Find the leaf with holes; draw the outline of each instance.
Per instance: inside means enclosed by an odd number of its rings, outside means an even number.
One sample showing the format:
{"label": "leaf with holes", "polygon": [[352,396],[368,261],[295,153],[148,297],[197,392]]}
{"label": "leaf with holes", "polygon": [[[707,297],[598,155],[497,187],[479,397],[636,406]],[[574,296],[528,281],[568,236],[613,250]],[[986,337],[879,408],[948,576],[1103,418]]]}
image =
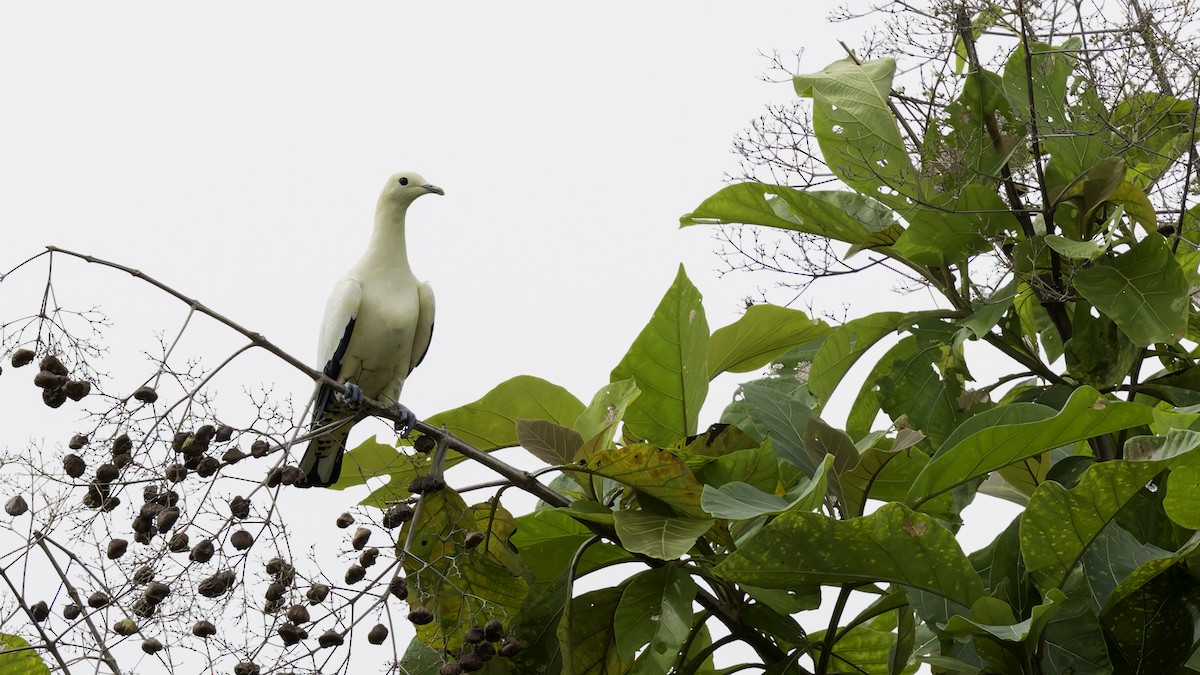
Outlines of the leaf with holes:
{"label": "leaf with holes", "polygon": [[1107,258],[1077,273],[1074,280],[1075,289],[1103,314],[1111,318],[1136,346],[1142,347],[1157,342],[1175,343],[1186,335],[1190,288],[1179,265],[1163,237],[1153,233],[1116,258]]}
{"label": "leaf with holes", "polygon": [[623,660],[632,660],[639,650],[648,645],[637,669],[650,673],[667,673],[675,664],[693,622],[692,602],[697,589],[689,574],[678,565],[667,565],[659,568],[644,571],[631,578],[625,587],[613,618],[617,648]]}

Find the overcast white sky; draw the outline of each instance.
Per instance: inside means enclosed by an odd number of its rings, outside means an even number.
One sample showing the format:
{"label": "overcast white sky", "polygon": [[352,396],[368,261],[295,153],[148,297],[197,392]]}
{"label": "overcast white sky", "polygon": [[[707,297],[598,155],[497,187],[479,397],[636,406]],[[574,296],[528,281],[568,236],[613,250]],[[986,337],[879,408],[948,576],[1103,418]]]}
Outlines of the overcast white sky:
{"label": "overcast white sky", "polygon": [[[722,186],[725,174],[738,168],[730,141],[768,103],[791,99],[792,87],[759,80],[769,64],[758,52],[806,50],[801,69],[814,71],[843,56],[837,40],[857,43],[864,23],[826,24],[832,1],[753,2],[457,3],[355,2],[160,3],[5,3],[0,10],[0,209],[2,270],[51,243],[115,260],[157,276],[304,358],[312,359],[318,322],[330,285],[365,247],[378,190],[390,172],[412,168],[447,191],[418,201],[409,215],[409,245],[416,274],[432,282],[438,298],[437,328],[430,355],[405,388],[405,402],[422,417],[472,400],[511,375],[534,374],[561,384],[586,401],[603,384],[683,263],[705,298],[710,327],[736,319],[740,300],[764,282],[749,275],[718,277],[710,230],[677,230],[677,218]],[[149,370],[137,353],[154,348],[146,329],[172,332],[182,320],[181,307],[159,304],[118,275],[73,263],[56,290],[66,305],[102,304],[138,342],[117,343],[108,369],[138,382]],[[823,288],[819,306],[865,314],[887,300],[879,290],[840,283]],[[0,289],[0,318],[35,309],[16,278]],[[267,366],[223,385],[234,392],[275,379]],[[302,379],[288,374],[276,386],[304,402],[309,392]],[[710,418],[726,403],[739,377],[713,388]],[[36,427],[5,434],[6,445],[49,434]],[[219,360],[223,346],[184,344],[190,353]],[[15,386],[0,380],[0,397],[10,401]]]}

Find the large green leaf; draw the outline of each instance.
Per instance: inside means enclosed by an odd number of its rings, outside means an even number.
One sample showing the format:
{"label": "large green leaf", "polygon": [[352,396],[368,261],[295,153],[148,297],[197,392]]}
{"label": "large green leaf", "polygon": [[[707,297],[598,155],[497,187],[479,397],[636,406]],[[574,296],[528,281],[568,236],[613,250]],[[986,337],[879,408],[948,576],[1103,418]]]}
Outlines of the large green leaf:
{"label": "large green leaf", "polygon": [[[559,509],[543,509],[516,518],[517,530],[510,540],[528,563],[532,573],[537,580],[544,582],[552,581],[566,570],[575,554],[594,534],[585,526]],[[579,561],[576,572],[581,575],[602,564],[631,557],[624,550],[606,542],[596,542],[589,546]]]}
{"label": "large green leaf", "polygon": [[873,234],[889,229],[895,221],[891,211],[868,197],[854,192],[834,191],[798,190],[788,187],[753,182],[735,184],[722,189],[704,201],[692,212],[680,218],[681,226],[734,223],[766,226],[827,237],[857,245],[864,244]]}
{"label": "large green leaf", "polygon": [[959,400],[963,392],[963,382],[967,374],[960,345],[955,338],[958,328],[952,324],[926,320],[911,328],[912,335],[904,339],[880,361],[881,366],[891,355],[896,357],[889,368],[882,372],[876,381],[880,407],[894,420],[906,415],[912,427],[924,433],[931,443],[939,444],[947,437],[966,415]]}
{"label": "large green leaf", "polygon": [[882,59],[860,63],[848,58],[833,63],[818,73],[795,75],[793,81],[798,96],[813,99],[813,130],[826,165],[842,181],[861,194],[868,195],[897,209],[908,210],[913,202],[927,202],[932,193],[927,194],[909,158],[909,151],[888,105],[896,63],[891,59]]}
{"label": "large green leaf", "polygon": [[[877,630],[867,626],[856,626],[848,631],[836,641],[829,655],[829,673],[854,673],[862,675],[890,675],[889,655],[895,648],[897,637],[895,633],[885,630]],[[819,631],[809,636],[817,643],[809,653],[812,658],[817,659],[823,647],[824,631]],[[916,673],[917,665],[903,667],[900,673]]]}
{"label": "large green leaf", "polygon": [[713,517],[731,520],[744,520],[763,515],[772,515],[793,509],[809,511],[818,508],[826,493],[828,472],[833,465],[832,456],[827,455],[812,478],[805,477],[783,497],[763,491],[745,482],[730,482],[715,488],[710,485],[704,485],[701,501],[702,508]]}
{"label": "large green leaf", "polygon": [[528,420],[522,419],[516,421],[516,433],[519,444],[536,457],[551,466],[567,464],[572,463],[583,444],[583,439],[574,429],[545,420]]}
{"label": "large green leaf", "polygon": [[[769,434],[774,449],[778,457],[799,468],[807,475],[812,475],[817,465],[805,448],[805,435],[809,421],[814,415],[813,409],[816,404],[803,384],[795,381],[768,378],[743,384],[740,389],[746,414],[754,429],[765,436]],[[723,417],[723,421],[739,422]]]}
{"label": "large green leaf", "polygon": [[670,517],[638,511],[619,511],[614,514],[614,526],[622,547],[631,552],[638,553],[662,560],[674,560],[686,554],[694,545],[697,539],[711,528],[714,523],[712,519]]}
{"label": "large green leaf", "polygon": [[[528,567],[509,544],[514,527],[511,516],[501,507],[489,505],[478,509],[468,508],[456,491],[448,488],[424,494],[419,516],[403,526],[398,538],[400,542],[407,541],[409,531],[415,529],[411,546],[403,562],[410,589],[409,605],[424,607],[434,614],[435,622],[417,627],[417,634],[426,644],[454,651],[461,647],[465,630],[495,617],[507,622],[517,616],[528,593]],[[467,533],[478,531],[486,535],[485,544],[468,549],[465,544]],[[495,514],[491,521],[477,519],[477,513]]]}
{"label": "large green leaf", "polygon": [[49,667],[38,655],[37,651],[29,648],[31,643],[19,636],[0,632],[0,675],[41,675],[50,673]]}
{"label": "large green leaf", "polygon": [[648,645],[643,659],[638,660],[635,670],[655,675],[668,672],[675,665],[692,624],[692,602],[697,589],[689,574],[679,565],[665,565],[658,568],[644,571],[633,577],[626,585],[613,618],[617,648],[623,660],[632,660],[640,648]]}
{"label": "large green leaf", "polygon": [[832,330],[813,359],[809,372],[808,383],[809,391],[823,403],[827,401],[841,380],[862,355],[882,338],[902,326],[924,316],[934,316],[937,312],[916,312],[912,313],[890,312],[881,312],[852,320]]}
{"label": "large green leaf", "polygon": [[[945,194],[957,194],[964,186],[974,183],[994,186],[1000,181],[1001,168],[1008,159],[1021,136],[1021,130],[1015,126],[1016,118],[1003,91],[1003,87],[999,75],[981,68],[968,73],[964,79],[959,96],[948,105],[938,121],[946,125],[948,133],[926,134],[922,151],[924,170]],[[992,129],[1001,134],[997,142],[988,131]]]}
{"label": "large green leaf", "polygon": [[569,427],[584,409],[583,403],[563,388],[542,379],[530,376],[517,376],[498,385],[478,400],[467,405],[437,414],[424,420],[435,428],[445,425],[449,431],[473,446],[486,451],[519,445],[516,435],[516,420],[521,419],[544,419]]}
{"label": "large green leaf", "polygon": [[1101,312],[1112,319],[1136,346],[1144,346],[1157,342],[1174,343],[1186,335],[1190,288],[1179,265],[1162,236],[1151,234],[1124,253],[1114,258],[1108,258],[1076,274],[1074,284],[1079,293]]}
{"label": "large green leaf", "polygon": [[630,671],[631,660],[622,658],[616,643],[614,617],[622,595],[621,588],[606,588],[584,594],[569,600],[569,608],[558,625],[557,633],[564,661],[564,672],[573,675],[622,675]]}
{"label": "large green leaf", "polygon": [[611,375],[612,383],[632,377],[641,393],[629,406],[624,417],[627,434],[664,446],[696,432],[699,411],[707,393],[709,379],[706,364],[709,336],[700,294],[687,277],[681,264],[676,278],[645,327]]}
{"label": "large green leaf", "polygon": [[1096,436],[1148,424],[1152,418],[1151,408],[1142,405],[1103,398],[1097,390],[1084,386],[1075,390],[1059,413],[1053,417],[1027,422],[989,426],[967,436],[936,456],[915,480],[905,501],[911,505],[917,506],[942,493],[997,469],[1057,447]]}
{"label": "large green leaf", "polygon": [[1011,609],[1003,601],[987,596],[982,597],[972,609],[973,619],[959,615],[950,617],[944,629],[944,634],[952,636],[972,635],[989,637],[1001,642],[1024,643],[1031,651],[1035,649],[1048,622],[1061,608],[1061,603],[1067,598],[1061,590],[1053,589],[1046,593],[1043,603],[1033,607],[1030,618],[1014,623],[988,624],[982,616],[978,619],[974,618],[977,614],[980,605],[991,604],[1001,607],[1011,615]]}
{"label": "large green leaf", "polygon": [[973,184],[963,187],[951,208],[915,208],[905,214],[910,224],[893,248],[907,259],[925,265],[945,267],[961,263],[964,259],[991,249],[990,237],[1000,237],[1006,233],[1020,231],[1020,225],[1008,207],[993,188]]}
{"label": "large green leaf", "polygon": [[808,583],[834,584],[868,582],[891,582],[925,590],[969,607],[983,592],[982,583],[951,532],[931,517],[912,511],[898,503],[888,503],[869,516],[840,521],[812,512],[788,512],[778,517],[715,568],[717,574],[736,582],[771,588],[793,588]]}
{"label": "large green leaf", "polygon": [[1110,650],[1117,673],[1177,673],[1196,648],[1195,621],[1200,612],[1200,591],[1197,580],[1182,570],[1170,570],[1142,586],[1115,606],[1105,611],[1101,618],[1111,645]]}
{"label": "large green leaf", "polygon": [[710,378],[724,372],[746,372],[762,368],[778,356],[797,346],[827,334],[830,329],[824,321],[809,319],[803,312],[770,304],[756,304],[749,307],[744,315],[733,323],[717,330],[711,335],[707,360],[708,373]]}
{"label": "large green leaf", "polygon": [[[1073,53],[1080,45],[1078,38],[1074,38],[1055,48],[1043,43],[1033,43],[1028,53],[1023,45],[1019,45],[1010,56],[1002,74],[1002,86],[1012,110],[1027,123],[1031,120],[1030,115],[1031,109],[1044,135],[1049,129],[1060,130],[1066,119],[1065,110],[1068,79],[1074,68],[1075,60]],[[1035,74],[1032,78],[1026,64],[1027,58],[1031,61]]]}
{"label": "large green leaf", "polygon": [[1046,627],[1043,654],[1043,664],[1048,667],[1045,672],[1060,673],[1070,672],[1079,675],[1109,675],[1113,672],[1098,615],[1091,602],[1091,590],[1084,575],[1077,572],[1072,574],[1063,588],[1067,598],[1061,604],[1061,608]]}
{"label": "large green leaf", "polygon": [[635,489],[665,503],[681,515],[703,518],[708,517],[700,506],[702,487],[683,459],[668,451],[646,444],[631,444],[598,453],[587,460],[584,467],[595,473]]}
{"label": "large green leaf", "polygon": [[594,451],[610,447],[615,426],[620,422],[629,406],[641,394],[633,378],[608,383],[597,392],[592,400],[575,421],[573,427],[584,442],[593,446],[584,449]]}
{"label": "large green leaf", "polygon": [[1098,388],[1113,386],[1122,382],[1136,361],[1140,351],[1108,316],[1090,317],[1090,307],[1081,301],[1076,303],[1073,323],[1073,336],[1063,345],[1068,373],[1077,381]]}

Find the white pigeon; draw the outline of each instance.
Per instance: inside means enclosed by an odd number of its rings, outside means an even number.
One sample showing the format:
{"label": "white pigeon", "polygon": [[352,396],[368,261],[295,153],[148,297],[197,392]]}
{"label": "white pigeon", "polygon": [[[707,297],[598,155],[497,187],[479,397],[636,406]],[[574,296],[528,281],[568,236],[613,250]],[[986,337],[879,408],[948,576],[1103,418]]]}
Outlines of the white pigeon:
{"label": "white pigeon", "polygon": [[401,172],[390,177],[378,201],[373,232],[365,254],[336,285],[328,301],[319,336],[318,357],[325,374],[348,388],[345,396],[324,385],[315,400],[313,428],[327,431],[310,442],[298,466],[305,477],[302,486],[328,486],[338,481],[347,438],[352,427],[364,416],[358,409],[364,397],[391,405],[401,418],[395,427],[405,437],[417,417],[398,401],[407,375],[422,361],[428,349],[434,325],[435,302],[431,286],[416,279],[409,265],[405,240],[405,218],[408,207],[418,197],[431,193],[442,195],[445,191],[412,172]]}

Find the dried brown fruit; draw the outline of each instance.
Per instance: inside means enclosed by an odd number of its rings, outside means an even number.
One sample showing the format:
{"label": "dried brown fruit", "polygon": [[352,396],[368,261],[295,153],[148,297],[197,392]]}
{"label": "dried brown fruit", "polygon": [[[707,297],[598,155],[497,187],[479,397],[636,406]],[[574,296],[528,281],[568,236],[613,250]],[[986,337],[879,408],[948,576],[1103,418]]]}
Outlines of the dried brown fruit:
{"label": "dried brown fruit", "polygon": [[356,564],[350,566],[345,573],[345,583],[349,585],[355,584],[365,578],[366,570],[361,566]]}
{"label": "dried brown fruit", "polygon": [[147,654],[155,654],[163,649],[163,644],[157,638],[147,638],[142,641],[141,646],[142,651]]}
{"label": "dried brown fruit", "polygon": [[122,434],[115,439],[114,440],[111,450],[113,455],[130,454],[133,448],[133,444],[128,434]]}
{"label": "dried brown fruit", "polygon": [[314,605],[324,601],[329,594],[330,590],[330,586],[323,584],[313,584],[306,593],[306,598],[308,599],[309,603]]}
{"label": "dried brown fruit", "polygon": [[467,534],[464,541],[464,549],[472,549],[484,542],[485,536],[482,532],[474,531]]}
{"label": "dried brown fruit", "polygon": [[15,517],[20,516],[28,511],[28,504],[22,495],[15,495],[5,502],[5,512],[9,515]]}
{"label": "dried brown fruit", "polygon": [[99,466],[96,471],[95,481],[99,483],[109,483],[118,478],[119,476],[119,471],[115,465],[110,463],[106,463]]}
{"label": "dried brown fruit", "polygon": [[434,616],[430,610],[423,608],[414,608],[407,615],[408,620],[415,625],[425,625],[430,623],[434,620]]}
{"label": "dried brown fruit", "polygon": [[484,636],[483,629],[478,626],[471,626],[464,634],[464,639],[467,643],[474,644],[484,641]]}
{"label": "dried brown fruit", "polygon": [[120,498],[115,496],[109,496],[104,498],[100,505],[101,509],[106,512],[110,512],[116,509],[121,503]]}
{"label": "dried brown fruit", "polygon": [[485,663],[496,655],[496,650],[493,644],[489,642],[485,642],[477,646],[474,653],[480,657]]}
{"label": "dried brown fruit", "polygon": [[254,544],[254,538],[252,534],[245,530],[238,530],[231,535],[230,542],[236,550],[243,551],[248,549]]}
{"label": "dried brown fruit", "polygon": [[411,481],[408,487],[409,492],[415,494],[422,494],[434,492],[444,489],[445,483],[442,479],[429,475],[418,476]]}
{"label": "dried brown fruit", "polygon": [[180,553],[189,550],[189,534],[182,532],[174,534],[168,543],[168,547],[171,552]]}
{"label": "dried brown fruit", "polygon": [[258,665],[249,661],[243,661],[235,665],[233,671],[234,675],[259,675],[260,669]]}
{"label": "dried brown fruit", "polygon": [[427,435],[423,435],[413,439],[413,446],[416,451],[427,454],[435,449],[437,444],[436,440],[432,437]]}
{"label": "dried brown fruit", "polygon": [[342,645],[345,642],[343,636],[333,629],[329,629],[323,633],[318,638],[319,645],[323,648],[329,648]]}
{"label": "dried brown fruit", "polygon": [[464,672],[475,672],[481,670],[484,665],[483,659],[475,653],[469,653],[460,657],[459,662]]}
{"label": "dried brown fruit", "polygon": [[73,380],[67,382],[62,389],[64,395],[74,401],[78,401],[85,397],[90,393],[91,387],[91,383],[87,381],[77,380]]}
{"label": "dried brown fruit", "polygon": [[398,575],[393,578],[389,584],[389,592],[398,599],[402,601],[406,600],[408,596],[408,589],[406,581],[404,577]]}
{"label": "dried brown fruit", "polygon": [[49,616],[50,613],[48,605],[45,601],[39,601],[30,606],[30,613],[34,621],[39,622],[45,621]]}
{"label": "dried brown fruit", "polygon": [[42,399],[45,405],[54,409],[61,407],[65,402],[67,397],[62,389],[46,389],[42,391]]}
{"label": "dried brown fruit", "polygon": [[507,658],[513,658],[521,651],[522,647],[516,640],[510,638],[503,641],[497,653],[502,657]]}
{"label": "dried brown fruit", "polygon": [[148,603],[156,605],[166,598],[170,594],[170,589],[167,584],[160,582],[149,583],[143,593],[143,597]]}
{"label": "dried brown fruit", "polygon": [[485,623],[484,628],[485,639],[490,642],[496,642],[502,639],[504,631],[503,625],[499,620],[493,619]]}
{"label": "dried brown fruit", "polygon": [[294,485],[301,481],[303,475],[298,467],[289,465],[282,468],[281,473],[280,482],[284,485],[289,486]]}
{"label": "dried brown fruit", "polygon": [[269,560],[265,563],[265,568],[267,572],[273,576],[279,575],[288,564],[288,563],[281,558],[276,557]]}
{"label": "dried brown fruit", "polygon": [[196,440],[207,445],[212,441],[216,434],[216,428],[210,424],[206,424],[197,429],[195,433]]}
{"label": "dried brown fruit", "polygon": [[169,507],[162,507],[157,514],[156,519],[156,527],[159,533],[164,534],[174,526],[180,516],[180,508],[173,506]]}
{"label": "dried brown fruit", "polygon": [[14,368],[20,368],[32,362],[36,356],[35,352],[32,350],[23,348],[15,350],[12,354],[10,362]]}
{"label": "dried brown fruit", "polygon": [[97,591],[90,595],[87,602],[88,606],[94,609],[98,609],[108,605],[111,599],[104,591]]}
{"label": "dried brown fruit", "polygon": [[351,542],[354,550],[362,550],[366,544],[371,534],[371,530],[361,527],[356,529]]}
{"label": "dried brown fruit", "polygon": [[55,355],[48,355],[40,361],[39,366],[40,370],[48,371],[54,374],[65,376],[69,374],[68,370]]}
{"label": "dried brown fruit", "polygon": [[144,545],[149,545],[152,541],[155,534],[153,530],[148,530],[150,531],[135,533],[134,538],[134,542]]}
{"label": "dried brown fruit", "polygon": [[174,463],[165,468],[164,475],[167,480],[173,483],[179,483],[186,479],[188,471],[184,464]]}
{"label": "dried brown fruit", "polygon": [[359,557],[359,564],[364,568],[368,568],[375,564],[380,552],[378,548],[374,547],[366,548]]}
{"label": "dried brown fruit", "polygon": [[73,621],[81,615],[81,609],[77,604],[71,603],[63,606],[63,614],[64,618],[70,621]]}
{"label": "dried brown fruit", "polygon": [[265,481],[266,487],[271,488],[277,487],[282,483],[283,471],[281,467],[274,467],[269,471]]}
{"label": "dried brown fruit", "polygon": [[145,584],[154,580],[155,576],[154,570],[148,566],[142,566],[136,570],[132,576],[133,582],[137,584]]}
{"label": "dried brown fruit", "polygon": [[256,458],[260,458],[269,453],[270,447],[269,443],[266,440],[260,439],[254,442],[251,446],[251,455]]}
{"label": "dried brown fruit", "polygon": [[236,578],[232,571],[224,570],[213,575],[201,581],[196,590],[203,596],[210,598],[218,597],[222,595],[234,585]]}
{"label": "dried brown fruit", "polygon": [[179,496],[177,492],[173,490],[167,490],[156,495],[154,499],[155,503],[168,507],[177,505],[179,500]]}
{"label": "dried brown fruit", "polygon": [[269,601],[276,601],[283,597],[286,591],[286,587],[281,582],[273,582],[267,586],[265,593],[265,598]]}
{"label": "dried brown fruit", "polygon": [[449,661],[441,666],[438,672],[441,675],[460,675],[463,671],[462,666],[456,661]]}
{"label": "dried brown fruit", "polygon": [[191,550],[189,557],[191,560],[202,563],[209,561],[215,553],[215,548],[211,539],[205,538],[196,544]]}
{"label": "dried brown fruit", "polygon": [[66,454],[63,459],[64,472],[72,478],[78,478],[86,472],[86,464],[82,458],[74,454]]}
{"label": "dried brown fruit", "polygon": [[192,633],[197,636],[203,638],[207,638],[216,634],[217,630],[214,624],[206,620],[202,620],[195,623],[192,628]]}
{"label": "dried brown fruit", "polygon": [[293,623],[283,623],[277,630],[285,645],[290,646],[298,643],[302,640],[308,638],[308,632]]}
{"label": "dried brown fruit", "polygon": [[132,456],[129,454],[120,454],[113,457],[113,464],[120,470],[132,462]]}
{"label": "dried brown fruit", "polygon": [[118,621],[113,624],[113,631],[120,635],[125,636],[133,635],[138,629],[137,624],[131,619],[125,618]]}
{"label": "dried brown fruit", "polygon": [[297,604],[291,606],[288,610],[286,615],[289,621],[298,624],[306,623],[310,621],[310,614],[307,607],[301,604]]}
{"label": "dried brown fruit", "polygon": [[231,439],[234,431],[232,427],[228,425],[221,425],[216,431],[213,440],[220,442],[225,442]]}
{"label": "dried brown fruit", "polygon": [[355,522],[355,520],[351,514],[347,512],[344,512],[338,516],[335,523],[338,528],[345,529]]}
{"label": "dried brown fruit", "polygon": [[413,509],[406,504],[399,504],[389,508],[384,514],[381,520],[383,527],[390,529],[397,527],[411,520],[413,516]]}
{"label": "dried brown fruit", "polygon": [[80,434],[76,434],[69,440],[68,447],[73,450],[77,450],[83,448],[87,444],[89,440],[88,436]]}
{"label": "dried brown fruit", "polygon": [[35,386],[44,390],[51,390],[58,389],[66,385],[68,381],[68,377],[64,375],[56,374],[46,370],[41,370],[35,376],[33,382]]}
{"label": "dried brown fruit", "polygon": [[374,645],[380,645],[386,640],[389,633],[388,628],[382,624],[375,624],[368,633],[367,640]]}
{"label": "dried brown fruit", "polygon": [[231,516],[239,520],[248,518],[250,513],[250,501],[239,495],[231,499],[229,504]]}
{"label": "dried brown fruit", "polygon": [[221,465],[220,461],[213,457],[203,457],[199,462],[196,468],[196,471],[198,475],[204,478],[212,476],[219,470]]}
{"label": "dried brown fruit", "polygon": [[228,464],[234,464],[248,456],[238,448],[234,447],[228,449],[222,456],[222,461]]}
{"label": "dried brown fruit", "polygon": [[124,555],[128,547],[128,540],[118,538],[114,538],[107,544],[106,553],[108,559],[113,560],[118,559]]}
{"label": "dried brown fruit", "polygon": [[192,437],[192,433],[188,431],[179,431],[174,436],[171,445],[173,451],[180,453],[184,451],[185,446],[189,444]]}

